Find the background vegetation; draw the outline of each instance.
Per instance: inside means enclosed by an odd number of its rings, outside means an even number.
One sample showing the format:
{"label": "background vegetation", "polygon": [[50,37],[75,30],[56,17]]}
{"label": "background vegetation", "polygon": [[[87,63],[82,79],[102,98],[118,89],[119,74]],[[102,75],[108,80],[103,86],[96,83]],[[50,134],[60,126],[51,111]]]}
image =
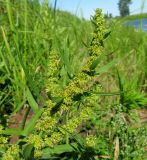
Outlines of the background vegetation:
{"label": "background vegetation", "polygon": [[130,5],[132,1],[130,0],[119,0],[118,5],[120,13],[120,16],[123,17],[129,15],[130,13],[129,5]]}
{"label": "background vegetation", "polygon": [[147,14],[146,13],[142,13],[140,14],[132,15],[124,17],[128,20],[133,20],[140,19],[147,18]]}
{"label": "background vegetation", "polygon": [[147,113],[146,109],[147,105],[147,49],[146,45],[147,37],[146,33],[141,30],[137,31],[130,27],[126,27],[122,25],[123,20],[112,19],[108,21],[104,21],[100,11],[98,9],[91,22],[86,20],[77,18],[69,13],[52,9],[45,0],[40,6],[38,0],[29,1],[29,0],[16,1],[8,0],[4,1],[0,0],[0,25],[1,29],[0,38],[0,135],[0,156],[2,160],[39,159],[89,159],[139,160],[146,159],[147,142],[146,138],[147,134],[147,129],[146,125]]}

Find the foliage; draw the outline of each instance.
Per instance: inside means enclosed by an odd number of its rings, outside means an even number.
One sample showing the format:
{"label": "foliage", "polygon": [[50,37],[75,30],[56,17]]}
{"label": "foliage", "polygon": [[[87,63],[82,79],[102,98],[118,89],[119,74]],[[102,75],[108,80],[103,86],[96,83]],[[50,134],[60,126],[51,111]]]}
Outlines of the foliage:
{"label": "foliage", "polygon": [[[30,0],[18,1],[5,0],[7,1],[0,1],[1,22],[0,55],[0,117],[0,159],[22,160],[41,159],[73,159],[77,160],[86,159],[115,159],[136,160],[146,159],[146,125],[141,123],[137,111],[147,106],[146,91],[146,80],[147,76],[146,67],[146,35],[141,31],[136,32],[134,29],[124,27],[120,21],[112,20],[105,22],[100,9],[97,9],[90,22],[76,17],[66,12],[56,10],[56,5],[52,9],[46,0],[44,0],[40,5],[38,0],[28,1]],[[13,128],[13,117],[17,117],[18,113],[21,115],[20,122]]]}
{"label": "foliage", "polygon": [[122,17],[126,16],[130,14],[129,7],[130,2],[131,4],[131,0],[119,0],[118,6],[119,8],[120,14]]}

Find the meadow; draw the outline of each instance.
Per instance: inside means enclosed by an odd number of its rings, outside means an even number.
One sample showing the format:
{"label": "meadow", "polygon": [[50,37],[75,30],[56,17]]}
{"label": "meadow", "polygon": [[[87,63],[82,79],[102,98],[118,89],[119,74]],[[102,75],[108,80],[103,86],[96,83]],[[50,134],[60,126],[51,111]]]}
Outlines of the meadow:
{"label": "meadow", "polygon": [[147,33],[139,29],[137,30],[132,27],[128,27],[123,25],[125,18],[120,18],[105,20],[103,15],[100,9],[96,9],[95,14],[91,16],[91,21],[80,18],[67,12],[58,10],[50,6],[46,0],[44,0],[40,5],[38,0],[0,0],[0,159],[5,160],[77,160],[140,160],[147,159],[147,64]]}

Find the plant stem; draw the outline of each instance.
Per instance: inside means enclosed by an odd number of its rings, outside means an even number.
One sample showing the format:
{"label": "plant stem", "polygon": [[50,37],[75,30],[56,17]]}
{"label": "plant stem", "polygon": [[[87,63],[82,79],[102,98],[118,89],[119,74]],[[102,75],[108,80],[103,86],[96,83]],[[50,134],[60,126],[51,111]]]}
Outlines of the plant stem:
{"label": "plant stem", "polygon": [[[66,144],[69,144],[69,135],[67,131],[66,134]],[[66,118],[66,125],[68,122],[68,111],[65,118]]]}
{"label": "plant stem", "polygon": [[23,130],[25,126],[27,118],[31,108],[29,105],[25,112],[22,122],[20,128],[21,129]]}

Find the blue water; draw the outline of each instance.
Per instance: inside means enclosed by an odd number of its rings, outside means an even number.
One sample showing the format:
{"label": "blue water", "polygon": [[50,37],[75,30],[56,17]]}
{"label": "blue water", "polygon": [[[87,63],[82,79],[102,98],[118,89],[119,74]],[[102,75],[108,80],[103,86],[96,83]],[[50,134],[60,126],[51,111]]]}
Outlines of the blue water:
{"label": "blue water", "polygon": [[147,32],[147,18],[142,19],[134,20],[133,20],[126,22],[126,25],[129,26],[135,27],[137,29],[142,29]]}

